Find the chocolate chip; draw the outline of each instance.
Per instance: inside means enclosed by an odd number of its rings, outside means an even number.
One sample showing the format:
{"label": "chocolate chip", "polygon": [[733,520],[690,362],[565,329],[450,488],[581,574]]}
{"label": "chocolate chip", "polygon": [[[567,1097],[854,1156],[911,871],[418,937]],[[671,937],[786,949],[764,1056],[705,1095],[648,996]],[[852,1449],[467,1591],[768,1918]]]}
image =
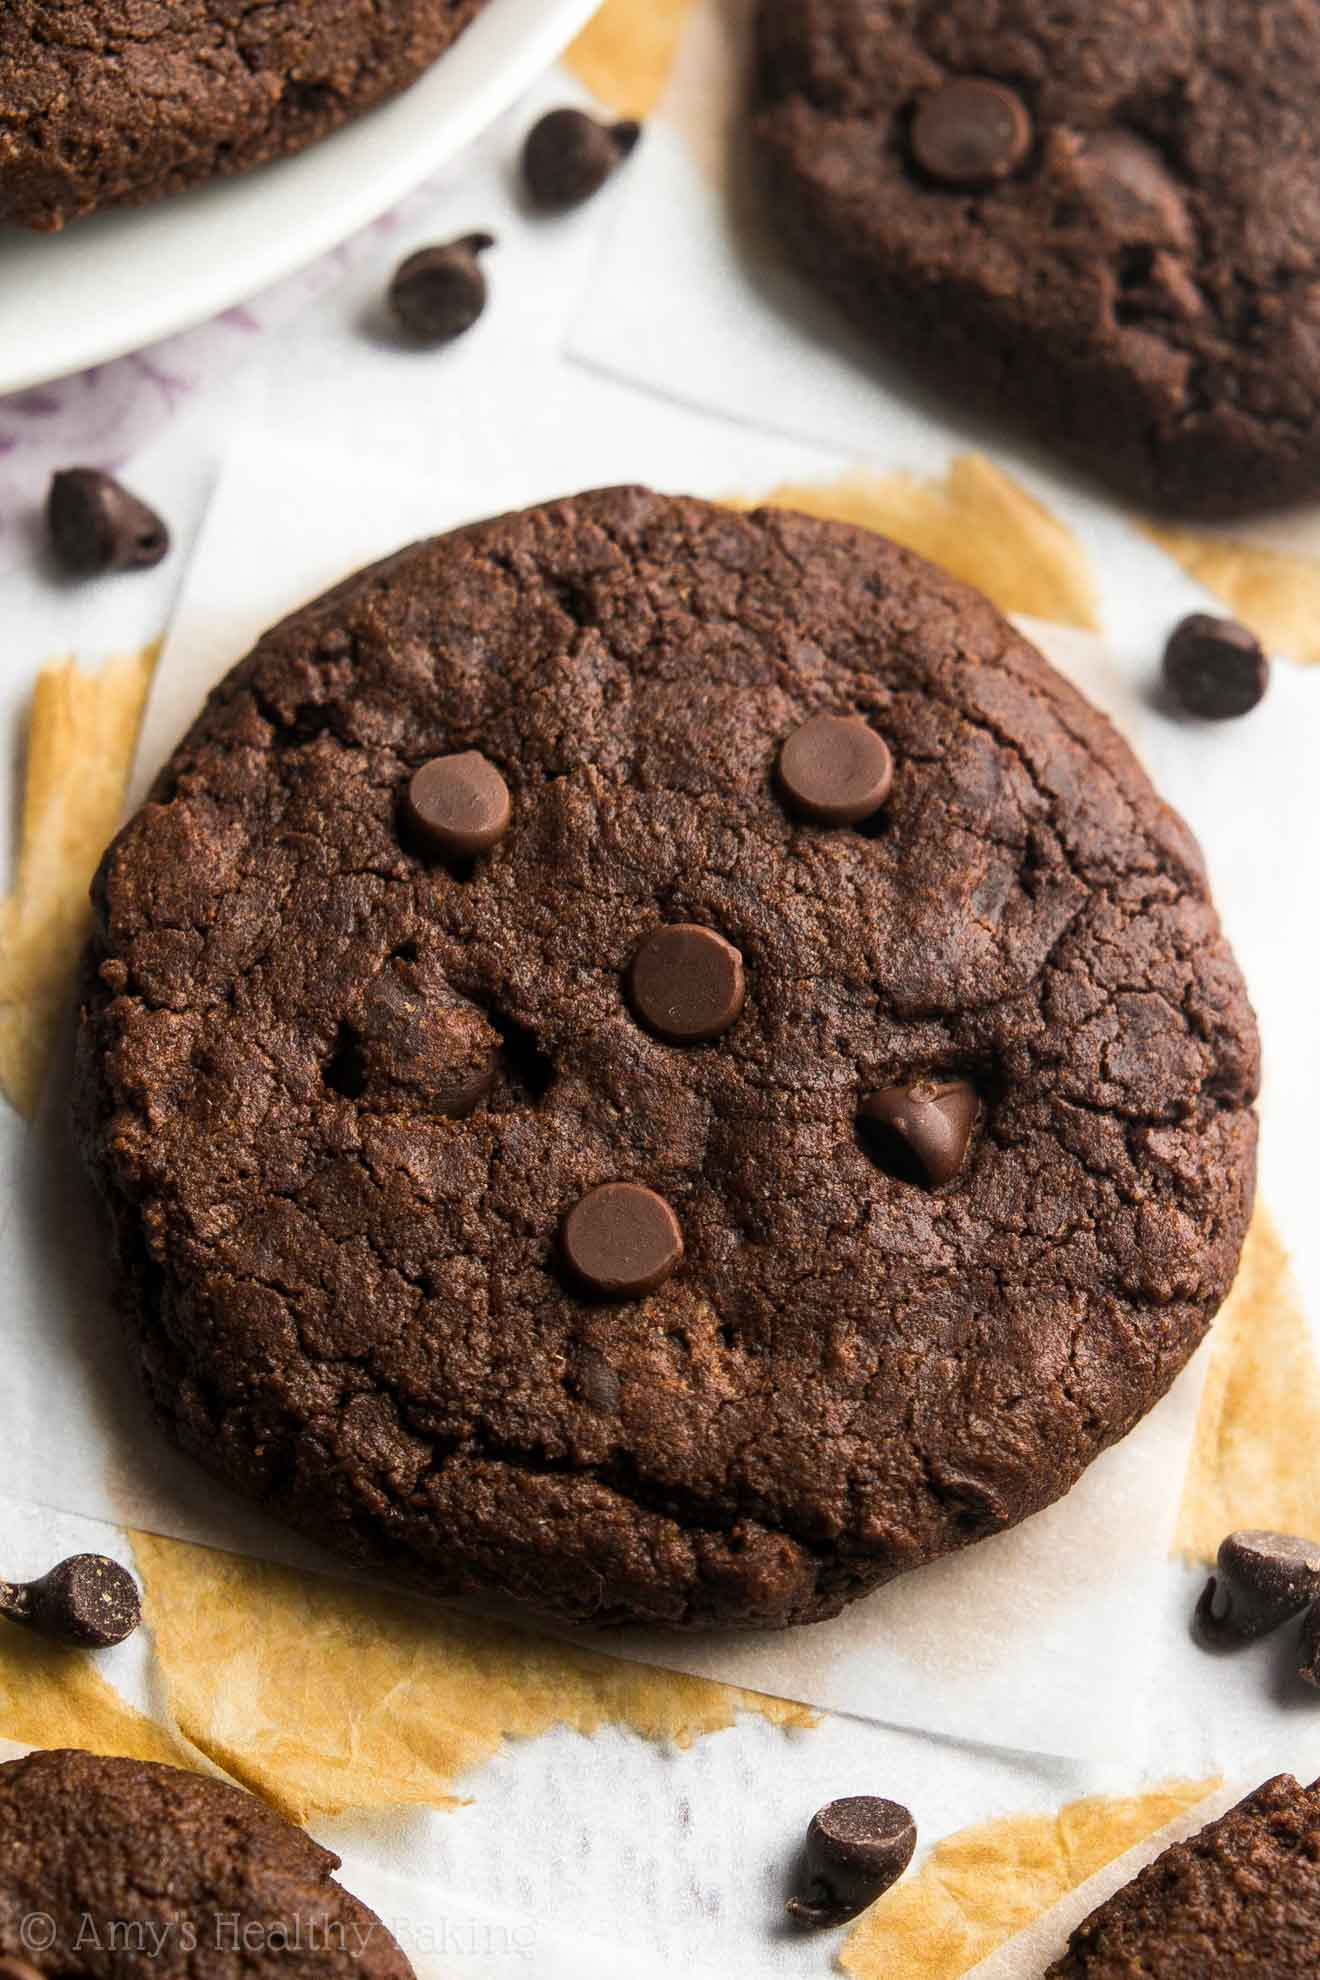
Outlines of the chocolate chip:
{"label": "chocolate chip", "polygon": [[669,1204],[652,1189],[630,1183],[612,1183],[592,1189],[575,1205],[564,1220],[562,1239],[564,1256],[572,1272],[589,1292],[605,1298],[634,1299],[656,1289],[670,1277],[683,1256],[683,1239],[678,1220]]}
{"label": "chocolate chip", "polygon": [[976,1090],[966,1079],[922,1080],[881,1090],[864,1098],[860,1111],[862,1120],[872,1131],[868,1139],[879,1160],[900,1180],[921,1182],[935,1189],[955,1179],[964,1165],[978,1105]]}
{"label": "chocolate chip", "polygon": [[133,1577],[114,1560],[98,1555],[79,1555],[63,1561],[42,1578],[29,1584],[0,1583],[0,1615],[42,1635],[77,1647],[105,1648],[127,1639],[141,1622],[141,1599]]}
{"label": "chocolate chip", "polygon": [[533,128],[524,147],[522,166],[525,182],[532,199],[543,208],[562,210],[581,204],[594,195],[636,146],[642,126],[634,120],[605,124],[572,107],[548,112]]}
{"label": "chocolate chip", "polygon": [[801,1926],[833,1927],[856,1917],[895,1883],[910,1863],[916,1844],[916,1826],[909,1810],[894,1801],[859,1795],[836,1800],[819,1810],[810,1823],[806,1838],[804,1893],[787,1901],[788,1914]]}
{"label": "chocolate chip", "polygon": [[588,1406],[603,1414],[612,1414],[618,1407],[620,1399],[620,1385],[618,1376],[609,1361],[597,1350],[586,1344],[578,1344],[572,1378],[575,1391]]}
{"label": "chocolate chip", "polygon": [[451,342],[472,328],[485,310],[488,294],[486,280],[477,257],[496,245],[493,235],[477,232],[446,245],[423,247],[406,258],[399,266],[389,288],[389,301],[395,316],[411,337],[429,345]]}
{"label": "chocolate chip", "polygon": [[409,828],[429,853],[439,857],[467,859],[492,848],[504,838],[511,821],[511,800],[505,780],[493,764],[476,750],[429,760],[413,776],[407,788],[406,811]]}
{"label": "chocolate chip", "polygon": [[780,754],[778,769],[781,786],[793,807],[809,820],[829,825],[855,824],[869,818],[882,806],[892,786],[893,762],[886,742],[861,718],[822,714],[812,717],[786,740]]}
{"label": "chocolate chip", "polygon": [[673,924],[656,929],[639,947],[629,971],[629,993],[639,1019],[660,1038],[675,1044],[707,1042],[718,1038],[732,1026],[742,1010],[745,998],[745,974],[741,956],[736,948],[717,932],[696,924]]}
{"label": "chocolate chip", "polygon": [[1259,640],[1247,627],[1234,620],[1196,613],[1183,620],[1173,632],[1166,647],[1163,670],[1166,687],[1181,707],[1191,714],[1211,721],[1243,716],[1257,706],[1267,690],[1270,666]]}
{"label": "chocolate chip", "polygon": [[164,558],[170,546],[169,530],[158,515],[111,476],[92,468],[76,467],[55,473],[50,486],[46,510],[49,539],[54,555],[68,572],[78,575],[95,575],[111,571],[154,566]]}
{"label": "chocolate chip", "polygon": [[1196,1629],[1206,1643],[1217,1649],[1248,1642],[1273,1631],[1320,1597],[1320,1545],[1300,1538],[1262,1530],[1243,1530],[1229,1535],[1219,1548],[1216,1575],[1210,1578],[1198,1602],[1195,1614]]}
{"label": "chocolate chip", "polygon": [[1076,171],[1085,202],[1107,231],[1121,241],[1184,249],[1192,245],[1192,223],[1183,198],[1157,151],[1130,133],[1116,131],[1097,134],[1086,139],[1076,159]]}
{"label": "chocolate chip", "polygon": [[985,185],[1005,178],[1020,166],[1031,147],[1033,132],[1031,117],[1022,101],[1011,89],[987,79],[964,77],[947,83],[922,100],[912,118],[910,139],[913,156],[920,168],[937,181],[962,187]]}

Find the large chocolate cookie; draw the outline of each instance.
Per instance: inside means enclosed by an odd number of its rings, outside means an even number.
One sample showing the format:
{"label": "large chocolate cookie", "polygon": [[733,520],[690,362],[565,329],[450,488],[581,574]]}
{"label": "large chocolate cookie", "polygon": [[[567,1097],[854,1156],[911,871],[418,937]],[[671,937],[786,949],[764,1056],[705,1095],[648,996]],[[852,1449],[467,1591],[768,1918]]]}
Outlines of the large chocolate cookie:
{"label": "large chocolate cookie", "polygon": [[1320,491],[1320,126],[1320,11],[1307,0],[1050,0],[943,0],[760,0],[756,133],[774,216],[797,261],[885,346],[913,358],[947,391],[1013,412],[1140,501],[1188,513],[1227,515]]}
{"label": "large chocolate cookie", "polygon": [[82,1133],[117,1231],[118,1268],[154,1403],[189,1452],[325,1543],[438,1591],[486,1587],[570,1615],[697,1625],[801,1622],[1054,1500],[1158,1399],[1199,1340],[1232,1279],[1252,1195],[1257,1039],[1193,843],[1110,728],[981,597],[863,530],[622,490],[582,496],[408,549],[287,620],[224,682],[101,868],[81,1030]]}
{"label": "large chocolate cookie", "polygon": [[1050,1967],[1046,1980],[1131,1980],[1148,1975],[1167,1980],[1311,1980],[1320,1970],[1320,1784],[1304,1790],[1293,1777],[1281,1774],[1189,1841],[1173,1845],[1092,1915],[1074,1932],[1066,1956]]}
{"label": "large chocolate cookie", "polygon": [[228,1784],[158,1765],[67,1750],[38,1752],[0,1767],[0,1953],[62,1980],[153,1974],[161,1980],[193,1980],[200,1974],[246,1977],[277,1973],[287,1980],[412,1980],[412,1968],[382,1923],[332,1879],[339,1860],[261,1802]]}
{"label": "large chocolate cookie", "polygon": [[146,202],[298,152],[409,85],[448,47],[486,0],[273,0],[261,5],[235,5],[232,0],[87,0],[85,5],[52,5],[49,0],[7,0],[0,12],[0,220],[48,231],[102,207]]}

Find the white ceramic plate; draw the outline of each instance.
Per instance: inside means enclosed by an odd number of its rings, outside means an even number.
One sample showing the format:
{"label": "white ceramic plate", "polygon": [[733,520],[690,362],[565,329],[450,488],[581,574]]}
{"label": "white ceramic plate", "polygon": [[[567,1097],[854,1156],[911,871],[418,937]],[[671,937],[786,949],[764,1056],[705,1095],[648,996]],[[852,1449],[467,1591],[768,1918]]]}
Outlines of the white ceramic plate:
{"label": "white ceramic plate", "polygon": [[481,132],[553,61],[600,4],[600,0],[492,0],[450,50],[404,95],[298,156],[144,209],[110,213],[75,223],[53,237],[0,228],[0,393],[10,392],[95,365],[202,321],[311,261],[379,214]]}

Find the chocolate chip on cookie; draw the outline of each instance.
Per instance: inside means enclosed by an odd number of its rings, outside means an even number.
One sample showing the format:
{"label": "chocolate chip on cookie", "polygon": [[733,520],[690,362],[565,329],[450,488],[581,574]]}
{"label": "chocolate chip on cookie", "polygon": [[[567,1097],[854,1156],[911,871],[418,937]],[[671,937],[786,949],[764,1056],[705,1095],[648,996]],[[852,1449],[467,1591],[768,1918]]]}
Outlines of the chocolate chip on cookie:
{"label": "chocolate chip on cookie", "polygon": [[952,186],[971,187],[991,183],[1014,172],[1026,157],[1032,144],[1032,120],[1020,97],[1011,89],[985,78],[963,77],[943,85],[919,102],[911,121],[911,142],[914,159],[930,177]]}
{"label": "chocolate chip on cookie", "polygon": [[1184,619],[1169,638],[1164,658],[1164,680],[1169,692],[1185,711],[1204,720],[1232,719],[1247,714],[1263,700],[1269,682],[1269,663],[1259,639],[1248,628],[1234,620],[1198,613]]}
{"label": "chocolate chip on cookie", "polygon": [[906,1870],[916,1847],[917,1829],[909,1809],[891,1800],[868,1796],[853,1796],[831,1802],[816,1813],[808,1828],[805,1852],[803,1894],[789,1899],[786,1909],[795,1923],[824,1929],[846,1923],[877,1900]]}
{"label": "chocolate chip on cookie", "polygon": [[965,1079],[950,1080],[923,1080],[883,1089],[864,1098],[859,1113],[870,1131],[868,1139],[883,1164],[904,1180],[919,1179],[933,1189],[953,1181],[963,1169],[979,1104],[975,1088]]}
{"label": "chocolate chip on cookie", "polygon": [[469,859],[496,846],[508,831],[513,811],[507,784],[499,771],[481,752],[471,751],[431,759],[412,776],[406,792],[406,815],[411,830],[428,851],[438,857]]}
{"label": "chocolate chip on cookie", "polygon": [[141,1620],[141,1595],[131,1574],[110,1557],[82,1554],[63,1561],[38,1580],[28,1584],[0,1582],[0,1617],[60,1642],[87,1648],[106,1648],[122,1642],[136,1630]]}
{"label": "chocolate chip on cookie", "polygon": [[707,1042],[719,1038],[736,1022],[745,1002],[745,971],[739,950],[712,929],[690,924],[673,924],[659,928],[646,938],[634,956],[629,975],[631,1003],[640,1018],[658,1037],[675,1044]]}
{"label": "chocolate chip on cookie", "polygon": [[672,1274],[683,1257],[683,1233],[673,1209],[657,1192],[637,1184],[611,1183],[592,1189],[567,1213],[562,1230],[563,1254],[574,1276],[589,1292],[605,1298],[635,1299],[659,1288]]}
{"label": "chocolate chip on cookie", "polygon": [[826,825],[857,824],[874,815],[884,803],[892,787],[893,761],[887,744],[862,718],[821,714],[812,717],[786,740],[779,755],[778,769],[781,786],[792,807],[804,818]]}
{"label": "chocolate chip on cookie", "polygon": [[158,514],[111,476],[91,468],[77,467],[57,472],[51,482],[47,505],[47,522],[50,545],[57,560],[69,574],[84,576],[155,566],[165,557],[171,544],[168,530]]}

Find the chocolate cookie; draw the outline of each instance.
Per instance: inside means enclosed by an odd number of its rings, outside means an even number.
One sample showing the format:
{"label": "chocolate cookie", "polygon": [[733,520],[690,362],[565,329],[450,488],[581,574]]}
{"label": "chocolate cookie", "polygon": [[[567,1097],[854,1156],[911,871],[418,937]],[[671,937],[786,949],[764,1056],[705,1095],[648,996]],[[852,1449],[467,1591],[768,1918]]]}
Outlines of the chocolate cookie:
{"label": "chocolate cookie", "polygon": [[327,1980],[412,1980],[412,1968],[382,1923],[332,1879],[340,1861],[260,1801],[232,1786],[169,1767],[68,1750],[39,1752],[0,1766],[0,1951],[60,1980],[152,1973],[161,1980],[193,1980],[197,1974],[311,1976]]}
{"label": "chocolate cookie", "polygon": [[1051,1966],[1045,1980],[1130,1980],[1133,1975],[1158,1975],[1160,1980],[1309,1980],[1320,1970],[1320,1784],[1304,1790],[1291,1776],[1281,1774],[1188,1842],[1175,1844],[1096,1911],[1073,1933],[1067,1954]]}
{"label": "chocolate cookie", "polygon": [[774,220],[796,262],[884,347],[917,362],[939,389],[1021,416],[1045,439],[1140,502],[1190,514],[1227,516],[1316,494],[1320,487],[1320,140],[1313,108],[1320,82],[1320,15],[1310,0],[1274,0],[1246,9],[1235,0],[1006,0],[917,7],[908,0],[761,0],[755,138]]}
{"label": "chocolate cookie", "polygon": [[101,867],[80,1034],[82,1137],[115,1225],[118,1270],[151,1396],[187,1450],[347,1557],[443,1591],[490,1588],[569,1616],[704,1625],[802,1622],[1053,1501],[1168,1388],[1231,1284],[1253,1192],[1257,1047],[1251,1011],[1210,902],[1198,850],[1111,729],[984,600],[898,547],[858,529],[617,489],[483,524],[402,552],[285,621],[224,682]]}
{"label": "chocolate cookie", "polygon": [[313,7],[291,0],[247,7],[224,0],[92,0],[74,7],[52,6],[45,0],[10,0],[0,11],[0,220],[47,231],[104,207],[141,204],[296,153],[408,86],[445,50],[486,1],[482,0],[321,0]]}

